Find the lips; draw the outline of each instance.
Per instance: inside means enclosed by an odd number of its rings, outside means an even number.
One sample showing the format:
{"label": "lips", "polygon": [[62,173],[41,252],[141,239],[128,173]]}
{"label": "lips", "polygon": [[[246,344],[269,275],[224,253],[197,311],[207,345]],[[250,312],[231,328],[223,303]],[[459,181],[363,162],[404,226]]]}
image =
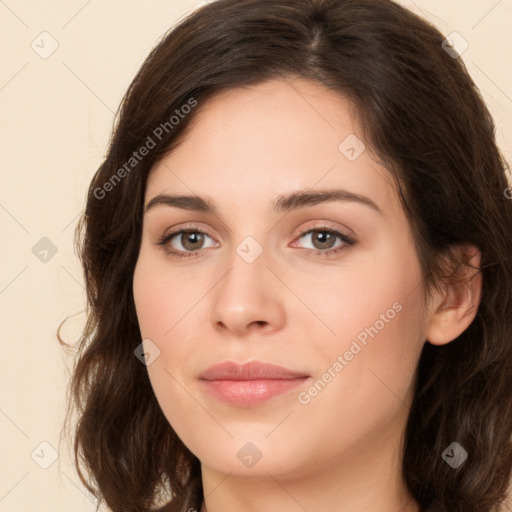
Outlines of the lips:
{"label": "lips", "polygon": [[293,371],[276,365],[254,361],[244,364],[239,364],[228,361],[213,366],[204,371],[199,377],[204,380],[250,380],[273,379],[294,379],[308,377],[307,373]]}
{"label": "lips", "polygon": [[227,361],[213,366],[204,371],[200,376],[200,381],[203,388],[209,395],[231,405],[244,407],[251,406],[264,402],[275,396],[289,393],[313,379],[306,373],[293,371],[280,366],[254,361],[244,364],[239,364]]}

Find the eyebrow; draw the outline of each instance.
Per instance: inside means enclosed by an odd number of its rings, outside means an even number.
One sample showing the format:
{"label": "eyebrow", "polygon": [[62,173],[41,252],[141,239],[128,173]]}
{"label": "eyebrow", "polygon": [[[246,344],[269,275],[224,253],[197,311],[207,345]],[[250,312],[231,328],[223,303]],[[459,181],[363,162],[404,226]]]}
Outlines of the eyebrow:
{"label": "eyebrow", "polygon": [[[273,205],[273,209],[274,213],[287,212],[294,210],[313,206],[321,203],[337,201],[344,202],[355,202],[369,207],[383,216],[382,211],[373,200],[365,196],[342,189],[323,189],[319,190],[299,190],[289,194],[278,196]],[[165,194],[159,194],[150,200],[145,208],[145,212],[159,205],[164,205],[181,209],[218,215],[218,211],[215,205],[212,201],[196,195],[178,195],[174,196]]]}

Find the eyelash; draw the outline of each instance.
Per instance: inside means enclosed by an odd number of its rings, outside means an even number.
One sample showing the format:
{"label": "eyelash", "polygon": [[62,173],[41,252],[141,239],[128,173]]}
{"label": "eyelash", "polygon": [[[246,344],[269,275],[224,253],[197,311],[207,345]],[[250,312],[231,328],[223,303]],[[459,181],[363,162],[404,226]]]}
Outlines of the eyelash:
{"label": "eyelash", "polygon": [[[335,236],[341,239],[345,245],[336,249],[329,249],[324,251],[316,249],[305,249],[305,254],[310,255],[317,255],[321,254],[321,257],[331,257],[344,250],[355,245],[358,241],[338,231],[326,226],[315,226],[312,228],[307,228],[301,231],[297,238],[299,239],[310,233],[319,232],[327,233]],[[162,246],[171,257],[180,259],[185,258],[196,257],[200,255],[201,250],[193,251],[178,251],[170,248],[169,242],[175,237],[184,233],[197,233],[206,235],[212,238],[207,232],[193,228],[182,229],[166,234],[157,241],[156,245]]]}

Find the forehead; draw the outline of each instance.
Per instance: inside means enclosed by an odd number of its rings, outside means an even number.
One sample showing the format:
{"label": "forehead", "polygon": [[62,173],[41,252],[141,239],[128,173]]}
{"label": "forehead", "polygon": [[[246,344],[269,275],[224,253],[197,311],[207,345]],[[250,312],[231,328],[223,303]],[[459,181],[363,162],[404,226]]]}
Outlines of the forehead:
{"label": "forehead", "polygon": [[242,197],[247,201],[271,200],[279,195],[296,189],[313,188],[343,187],[353,191],[381,197],[385,201],[392,199],[394,188],[389,173],[375,158],[368,147],[364,148],[364,135],[356,115],[354,105],[341,95],[317,83],[306,80],[280,80],[222,91],[196,107],[193,119],[182,142],[165,158],[154,167],[149,176],[146,191],[146,204],[149,196],[164,192],[215,196],[232,201]]}

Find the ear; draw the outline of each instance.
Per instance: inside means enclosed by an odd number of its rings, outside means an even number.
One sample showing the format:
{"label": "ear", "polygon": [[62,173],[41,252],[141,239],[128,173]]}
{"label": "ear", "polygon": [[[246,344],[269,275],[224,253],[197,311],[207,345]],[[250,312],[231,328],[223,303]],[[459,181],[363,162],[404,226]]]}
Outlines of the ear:
{"label": "ear", "polygon": [[442,292],[436,292],[431,304],[428,322],[426,326],[426,340],[433,345],[443,345],[455,340],[472,322],[476,315],[481,296],[482,276],[480,269],[481,253],[477,247],[467,244],[461,244],[454,248],[460,251],[462,256],[466,256],[468,263],[461,270],[461,280],[455,284],[445,284]]}

